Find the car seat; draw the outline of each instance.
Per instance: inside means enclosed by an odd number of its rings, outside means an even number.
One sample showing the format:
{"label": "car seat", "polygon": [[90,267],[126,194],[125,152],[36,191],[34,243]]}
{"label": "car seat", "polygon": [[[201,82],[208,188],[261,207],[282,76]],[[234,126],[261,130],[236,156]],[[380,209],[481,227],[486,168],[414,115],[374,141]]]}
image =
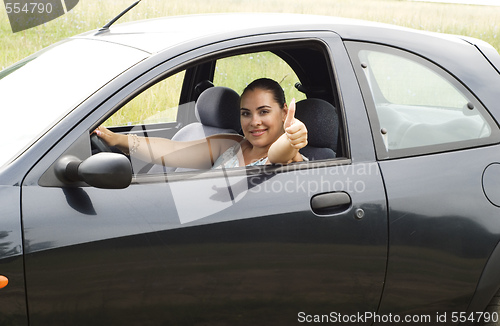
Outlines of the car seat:
{"label": "car seat", "polygon": [[[237,134],[241,130],[240,121],[240,95],[231,89],[226,87],[217,86],[208,88],[201,93],[195,105],[195,112],[198,122],[191,123],[180,129],[171,139],[177,141],[187,141],[205,138],[212,135],[226,133],[232,133]],[[150,169],[148,173],[172,172],[173,171],[187,171],[192,169],[166,167],[159,165],[155,165]]]}
{"label": "car seat", "polygon": [[300,101],[296,103],[296,110],[295,117],[304,123],[308,131],[308,145],[299,151],[310,160],[321,160],[335,158],[337,150],[337,143],[339,131],[339,120],[336,108],[329,103],[323,100],[315,98],[311,98]]}
{"label": "car seat", "polygon": [[240,129],[240,96],[232,89],[225,87],[218,86],[209,88],[202,92],[195,105],[195,113],[199,122],[194,122],[185,126],[172,137],[172,140],[186,141],[204,138],[211,135],[223,133],[238,133]]}

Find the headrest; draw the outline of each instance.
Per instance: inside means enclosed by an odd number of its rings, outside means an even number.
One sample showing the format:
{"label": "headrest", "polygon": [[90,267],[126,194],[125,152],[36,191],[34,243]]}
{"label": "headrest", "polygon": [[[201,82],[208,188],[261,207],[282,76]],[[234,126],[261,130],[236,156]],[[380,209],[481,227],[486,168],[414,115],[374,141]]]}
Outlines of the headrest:
{"label": "headrest", "polygon": [[308,132],[308,144],[315,147],[330,148],[336,151],[338,134],[338,128],[339,122],[337,113],[335,107],[329,103],[323,100],[315,98],[311,98],[300,101],[296,103],[296,110],[295,117],[301,121],[306,125]]}
{"label": "headrest", "polygon": [[195,107],[196,115],[201,124],[208,126],[225,129],[231,129],[238,131],[241,129],[240,124],[240,96],[233,89],[218,86],[209,88],[202,92],[197,101]]}

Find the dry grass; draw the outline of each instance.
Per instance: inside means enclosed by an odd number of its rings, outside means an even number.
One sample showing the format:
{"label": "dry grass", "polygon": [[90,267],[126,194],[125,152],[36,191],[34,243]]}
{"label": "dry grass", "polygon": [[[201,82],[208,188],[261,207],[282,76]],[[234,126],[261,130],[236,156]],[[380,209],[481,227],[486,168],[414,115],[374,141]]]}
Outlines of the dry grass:
{"label": "dry grass", "polygon": [[[471,36],[485,40],[500,50],[497,23],[500,17],[500,7],[413,2],[404,0],[246,0],[183,0],[143,0],[140,4],[120,20],[120,22],[173,15],[179,15],[197,13],[226,12],[283,12],[340,16],[389,23],[418,29]],[[17,33],[12,34],[5,10],[0,10],[0,41],[1,47],[0,68],[4,68],[26,56],[35,52],[61,39],[100,27],[133,2],[133,0],[80,0],[79,4],[69,13],[43,25]]]}
{"label": "dry grass", "polygon": [[[500,17],[500,7],[427,3],[402,0],[211,0],[144,0],[137,6],[118,21],[123,22],[168,16],[201,13],[228,12],[280,12],[336,16],[382,22],[418,29],[471,36],[481,39],[500,49],[497,22]],[[69,13],[43,25],[13,34],[5,10],[0,10],[0,70],[37,51],[62,39],[101,27],[124,9],[134,2],[134,0],[80,0],[79,4]],[[167,108],[176,106],[170,102],[177,97],[164,90],[178,88],[159,85],[162,89],[156,90],[158,94],[165,94],[161,98],[155,95],[145,96],[131,103],[106,124],[117,125],[139,122],[152,115],[160,120],[168,120],[175,116],[176,109],[158,113],[154,109],[158,107]],[[284,87],[289,98],[298,96],[292,86]],[[266,71],[263,75],[276,77],[284,74],[280,69],[276,71]],[[245,86],[246,80],[231,80],[230,85]],[[223,85],[223,81],[218,82]]]}

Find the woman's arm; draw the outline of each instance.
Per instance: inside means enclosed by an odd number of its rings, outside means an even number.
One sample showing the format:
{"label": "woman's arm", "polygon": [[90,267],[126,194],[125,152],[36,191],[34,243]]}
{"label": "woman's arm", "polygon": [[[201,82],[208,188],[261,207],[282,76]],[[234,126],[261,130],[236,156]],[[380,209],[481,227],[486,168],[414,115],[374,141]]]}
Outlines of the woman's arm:
{"label": "woman's arm", "polygon": [[271,146],[268,152],[268,158],[271,163],[278,164],[286,164],[292,161],[302,161],[302,157],[299,152],[299,150],[307,145],[307,128],[302,122],[294,117],[295,111],[295,99],[293,99],[289,106],[286,118],[284,123],[285,133],[278,138]]}
{"label": "woman's arm", "polygon": [[228,148],[236,142],[241,141],[241,136],[228,134],[210,136],[202,139],[191,141],[173,141],[165,138],[153,137],[141,137],[134,135],[117,134],[102,126],[96,129],[96,134],[106,142],[110,146],[115,146],[125,153],[129,154],[143,161],[167,166],[200,169],[207,169],[211,168],[215,160]]}

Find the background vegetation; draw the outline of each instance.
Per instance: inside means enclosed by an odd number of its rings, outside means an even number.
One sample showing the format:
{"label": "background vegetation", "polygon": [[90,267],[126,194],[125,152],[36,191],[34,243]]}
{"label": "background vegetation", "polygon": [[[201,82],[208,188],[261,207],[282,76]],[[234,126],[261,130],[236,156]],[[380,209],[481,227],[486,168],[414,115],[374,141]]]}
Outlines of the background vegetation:
{"label": "background vegetation", "polygon": [[[500,50],[500,41],[498,35],[498,23],[500,19],[500,7],[417,2],[404,0],[208,0],[143,0],[140,4],[120,20],[121,22],[173,15],[180,15],[196,13],[227,12],[283,12],[328,15],[362,19],[394,24],[418,29],[471,36],[482,39]],[[43,25],[13,34],[4,8],[0,8],[0,70],[29,55],[59,40],[90,30],[99,28],[135,1],[133,0],[80,0],[78,5],[69,13]]]}
{"label": "background vegetation", "polygon": [[[140,4],[120,19],[119,23],[129,21],[168,16],[201,13],[228,12],[280,12],[336,16],[388,23],[417,29],[470,36],[484,40],[500,51],[500,41],[498,37],[498,23],[500,16],[500,7],[456,4],[429,3],[405,0],[169,0],[143,0]],[[67,14],[38,27],[16,33],[12,33],[6,12],[0,4],[0,70],[41,49],[62,39],[101,27],[136,0],[80,0],[77,6]],[[182,74],[155,86],[129,103],[106,122],[106,126],[127,125],[172,121],[176,120],[179,87],[175,87],[182,79]],[[230,86],[238,92],[255,77],[266,76],[281,81],[288,100],[294,97],[299,100],[302,95],[293,86],[297,78],[287,68],[279,65],[279,61],[267,56],[268,65],[252,65],[250,60],[243,56],[234,60],[240,60],[237,66],[244,71],[251,71],[256,74],[231,74],[227,81],[222,78],[236,63],[219,64],[217,85]]]}

